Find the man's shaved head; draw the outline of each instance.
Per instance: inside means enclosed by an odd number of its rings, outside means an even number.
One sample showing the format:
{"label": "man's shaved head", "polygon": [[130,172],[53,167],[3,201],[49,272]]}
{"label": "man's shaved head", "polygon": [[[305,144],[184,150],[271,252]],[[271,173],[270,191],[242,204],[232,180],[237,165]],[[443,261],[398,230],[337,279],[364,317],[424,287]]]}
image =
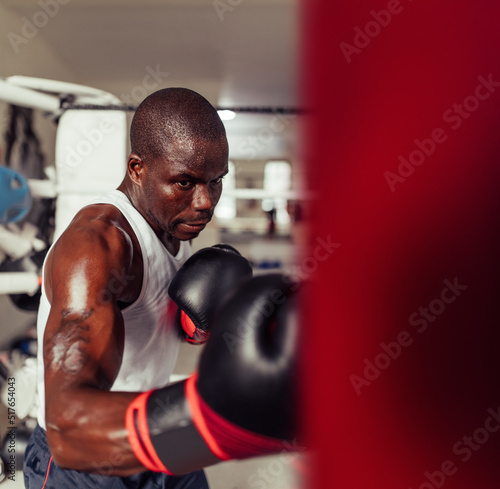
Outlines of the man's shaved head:
{"label": "man's shaved head", "polygon": [[130,131],[131,151],[127,163],[127,172],[118,189],[123,192],[161,238],[171,253],[177,253],[180,241],[194,239],[212,218],[215,207],[220,198],[223,186],[222,179],[228,172],[228,144],[224,126],[214,107],[203,97],[194,91],[183,88],[166,88],[151,94],[139,106],[133,118]]}
{"label": "man's shaved head", "polygon": [[191,146],[194,139],[202,139],[210,141],[225,139],[225,128],[214,107],[201,95],[191,90],[184,88],[165,88],[150,95],[140,104],[133,118],[130,131],[131,150],[145,161],[150,162],[157,158],[166,158],[174,145],[187,148]]}

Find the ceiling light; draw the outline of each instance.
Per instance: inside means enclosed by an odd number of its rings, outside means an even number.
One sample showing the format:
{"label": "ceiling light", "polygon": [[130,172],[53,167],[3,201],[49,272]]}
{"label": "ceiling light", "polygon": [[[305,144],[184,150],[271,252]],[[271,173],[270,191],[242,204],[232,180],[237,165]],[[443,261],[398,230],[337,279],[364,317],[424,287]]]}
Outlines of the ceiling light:
{"label": "ceiling light", "polygon": [[236,114],[234,111],[228,110],[217,110],[218,114],[222,121],[227,121],[231,120],[235,118]]}

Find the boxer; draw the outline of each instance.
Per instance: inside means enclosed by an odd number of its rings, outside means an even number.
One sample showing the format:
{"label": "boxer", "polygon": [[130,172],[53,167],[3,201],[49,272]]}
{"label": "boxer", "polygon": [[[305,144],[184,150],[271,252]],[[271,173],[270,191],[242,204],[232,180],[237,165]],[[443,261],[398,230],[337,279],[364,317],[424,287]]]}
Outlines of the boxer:
{"label": "boxer", "polygon": [[[43,285],[37,324],[39,342],[38,369],[39,423],[26,450],[25,483],[28,488],[41,488],[47,475],[46,487],[151,487],[189,484],[193,487],[208,487],[201,471],[178,479],[148,471],[132,451],[124,425],[126,409],[139,393],[165,386],[174,367],[181,339],[170,317],[172,302],[168,294],[168,286],[177,271],[191,254],[189,241],[195,238],[211,219],[222,190],[222,179],[228,170],[228,147],[224,127],[214,108],[199,94],[184,88],[168,88],[153,93],[141,103],[134,116],[130,130],[131,153],[128,158],[126,175],[118,188],[80,211],[50,249],[43,266]],[[64,483],[53,478],[58,472],[56,467],[70,470],[71,476]]]}
{"label": "boxer", "polygon": [[[252,278],[248,262],[235,251],[225,246],[215,246],[190,257],[190,241],[200,233],[212,217],[228,166],[228,148],[224,127],[214,108],[200,95],[188,89],[170,88],[153,93],[142,102],[134,116],[130,131],[131,151],[122,185],[80,211],[51,248],[44,263],[42,293],[37,323],[39,343],[38,372],[39,417],[25,454],[25,484],[27,488],[199,488],[208,488],[203,468],[217,461],[283,451],[283,441],[293,438],[294,400],[291,387],[296,344],[293,295],[285,278],[278,276]],[[176,360],[180,342],[179,327],[188,341],[207,341],[196,375],[181,384],[167,385]],[[171,320],[176,307],[181,311],[177,319]]]}

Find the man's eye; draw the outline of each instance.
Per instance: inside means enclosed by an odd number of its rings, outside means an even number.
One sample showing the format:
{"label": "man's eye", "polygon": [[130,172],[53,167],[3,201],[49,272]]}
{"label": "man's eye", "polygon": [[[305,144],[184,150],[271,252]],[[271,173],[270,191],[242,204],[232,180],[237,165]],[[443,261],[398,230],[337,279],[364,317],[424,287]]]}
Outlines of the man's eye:
{"label": "man's eye", "polygon": [[191,186],[191,182],[187,181],[179,181],[178,184],[181,188],[189,188]]}
{"label": "man's eye", "polygon": [[223,178],[224,177],[220,177],[212,181],[214,184],[218,184],[222,182]]}

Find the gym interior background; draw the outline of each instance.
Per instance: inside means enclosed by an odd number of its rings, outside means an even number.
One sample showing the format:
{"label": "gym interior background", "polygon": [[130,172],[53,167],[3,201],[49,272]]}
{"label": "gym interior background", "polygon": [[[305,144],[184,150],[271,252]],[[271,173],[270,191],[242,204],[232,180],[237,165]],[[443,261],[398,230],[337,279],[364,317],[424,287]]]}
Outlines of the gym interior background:
{"label": "gym interior background", "polygon": [[[225,121],[229,142],[231,172],[225,182],[225,190],[214,220],[193,244],[195,249],[221,242],[233,244],[253,263],[255,274],[278,270],[292,273],[300,255],[301,244],[306,240],[307,196],[301,164],[301,150],[298,132],[304,116],[297,115],[299,90],[297,76],[299,25],[299,9],[296,0],[109,0],[105,2],[97,0],[1,0],[0,6],[0,54],[0,77],[19,75],[77,83],[112,93],[125,104],[136,105],[151,92],[164,87],[181,86],[193,89],[204,95],[214,106],[257,109],[254,113],[236,112],[236,116]],[[222,489],[256,487],[276,489],[298,487],[301,481],[292,455],[286,455],[220,464],[207,470],[212,487]],[[17,308],[9,296],[0,294],[0,350],[5,360],[14,342],[31,334],[37,312]],[[34,110],[32,127],[39,140],[47,178],[54,177],[54,170],[57,124],[38,110]],[[192,372],[202,349],[185,344],[180,351],[176,374],[182,376]],[[0,100],[0,163],[5,165],[6,135],[12,116],[8,103]],[[14,170],[22,168],[19,149],[14,148],[10,164]],[[1,487],[24,487],[19,473],[16,482],[5,480]],[[4,436],[6,415],[1,412],[0,437]],[[1,266],[14,261],[3,253]]]}

